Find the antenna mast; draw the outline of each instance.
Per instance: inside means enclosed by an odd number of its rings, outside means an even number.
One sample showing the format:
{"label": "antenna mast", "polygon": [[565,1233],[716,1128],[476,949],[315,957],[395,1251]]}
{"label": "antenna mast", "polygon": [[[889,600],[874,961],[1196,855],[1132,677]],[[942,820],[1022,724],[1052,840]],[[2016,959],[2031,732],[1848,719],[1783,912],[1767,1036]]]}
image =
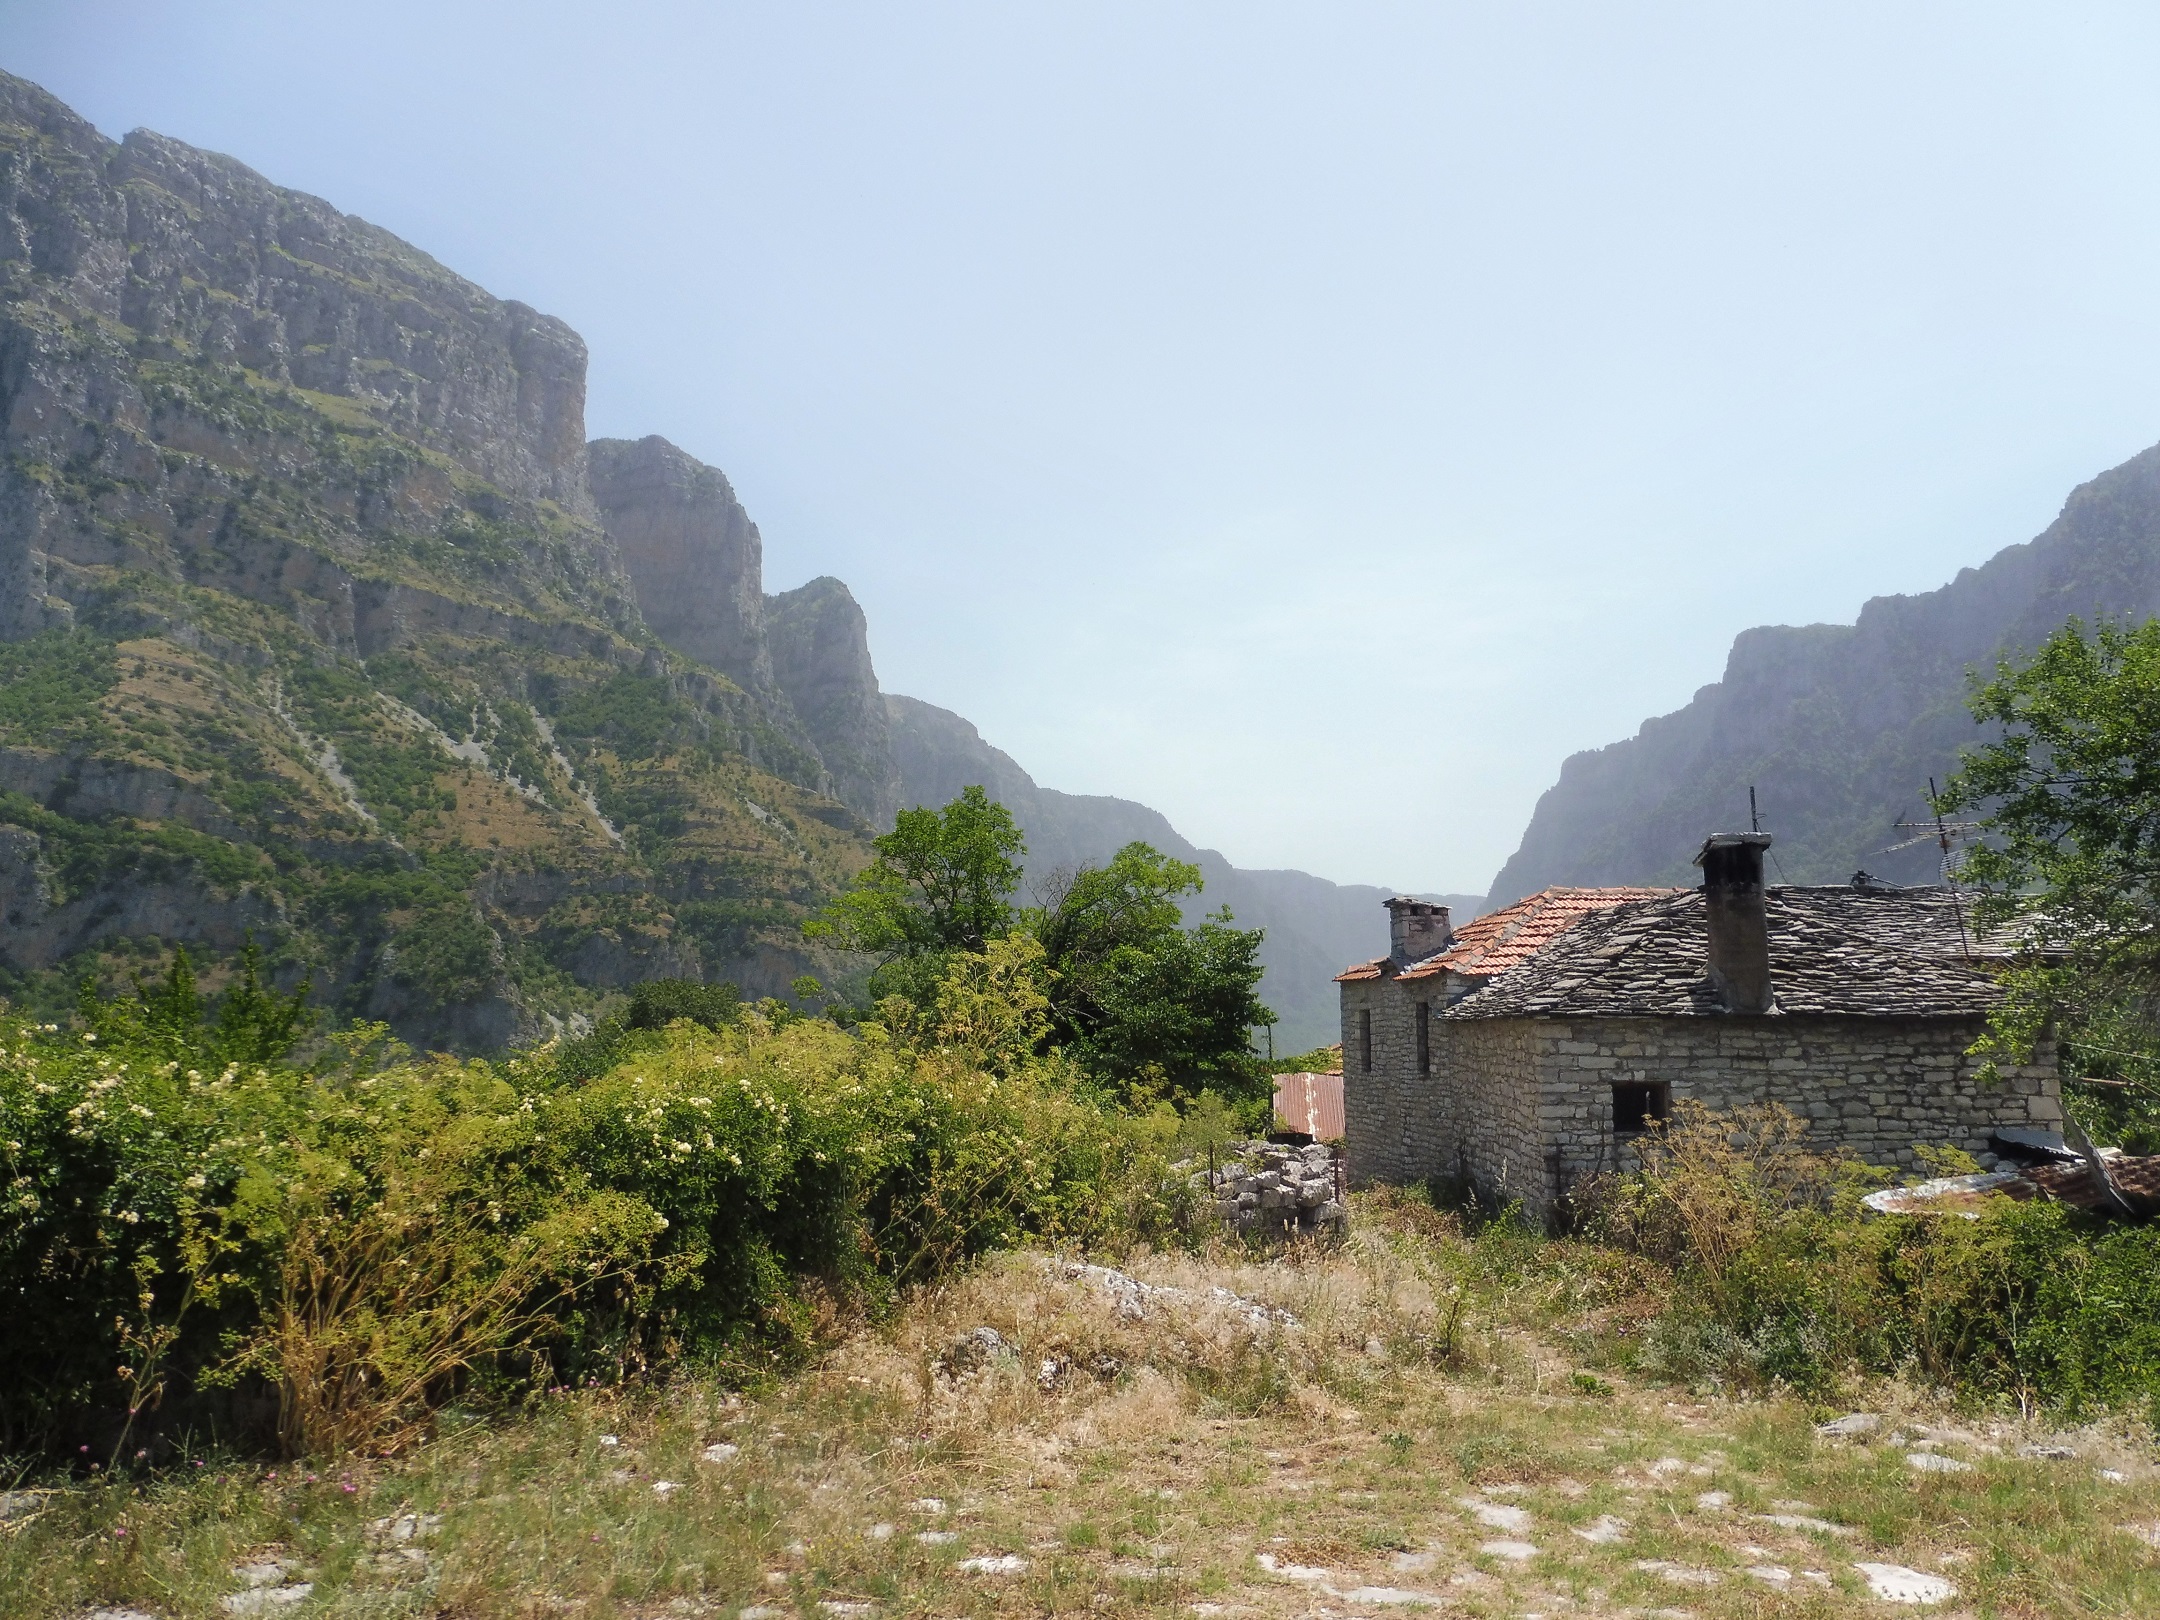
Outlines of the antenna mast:
{"label": "antenna mast", "polygon": [[1929,777],[1929,805],[1934,814],[1938,842],[1941,853],[1941,872],[1945,883],[1950,891],[1959,928],[1962,953],[1969,966],[1972,954],[1970,942],[1962,911],[1962,904],[1952,872],[1951,854],[1952,844],[1950,831],[1943,818],[1937,803],[1938,795],[1935,778]]}

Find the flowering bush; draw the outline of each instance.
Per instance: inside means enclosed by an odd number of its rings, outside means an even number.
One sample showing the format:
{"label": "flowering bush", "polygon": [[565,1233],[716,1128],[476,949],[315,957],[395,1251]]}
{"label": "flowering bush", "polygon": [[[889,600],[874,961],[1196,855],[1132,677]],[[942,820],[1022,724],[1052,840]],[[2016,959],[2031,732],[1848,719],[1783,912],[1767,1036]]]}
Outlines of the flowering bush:
{"label": "flowering bush", "polygon": [[360,1061],[368,1031],[345,1039],[346,1061],[305,1072],[271,1063],[214,1067],[52,1026],[0,1020],[0,1366],[0,1443],[10,1448],[93,1435],[102,1449],[152,1422],[231,1423],[217,1390],[275,1389],[287,1448],[395,1447],[453,1390],[470,1398],[564,1378],[615,1377],[681,1355],[754,1364],[801,1353],[829,1325],[881,1307],[897,1285],[1024,1236],[1094,1246],[1177,1230],[1176,1190],[1149,1129],[1101,1106],[1054,1060],[990,1072],[957,1030],[843,1029],[771,1011],[713,1031],[685,1021],[625,1042],[606,1071],[587,1079],[543,1051],[507,1061]]}

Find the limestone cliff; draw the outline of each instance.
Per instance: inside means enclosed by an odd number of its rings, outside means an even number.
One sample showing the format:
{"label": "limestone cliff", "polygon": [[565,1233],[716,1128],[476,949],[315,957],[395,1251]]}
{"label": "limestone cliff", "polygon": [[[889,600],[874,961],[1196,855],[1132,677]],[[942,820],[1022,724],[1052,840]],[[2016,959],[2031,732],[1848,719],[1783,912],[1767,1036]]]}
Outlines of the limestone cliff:
{"label": "limestone cliff", "polygon": [[664,642],[722,672],[749,691],[784,702],[776,685],[767,635],[761,537],[724,474],[655,435],[635,441],[599,439],[587,446],[590,490],[606,530],[620,552],[646,622]]}
{"label": "limestone cliff", "polygon": [[834,795],[880,826],[889,826],[901,803],[887,715],[870,654],[867,619],[846,586],[836,578],[822,577],[767,599],[767,616],[775,676],[831,775]]}
{"label": "limestone cliff", "polygon": [[[672,652],[648,627],[588,485],[582,342],[563,323],[470,284],[395,237],[225,159],[143,131],[112,142],[36,87],[0,74],[0,902],[0,986],[19,996],[63,995],[81,970],[117,975],[177,942],[216,957],[258,932],[288,983],[305,972],[339,1012],[390,1019],[409,1039],[493,1046],[587,1011],[608,991],[660,972],[732,978],[759,994],[820,963],[803,949],[797,922],[866,858],[867,826],[825,793],[832,780],[770,669],[726,644],[728,605],[759,618],[754,531],[733,531],[748,560],[708,606],[715,626],[698,653]],[[635,457],[603,455],[616,489],[637,489]],[[726,532],[733,495],[690,479]],[[648,554],[667,543],[665,526],[624,527]]]}
{"label": "limestone cliff", "polygon": [[842,581],[821,577],[791,592],[768,596],[763,589],[761,536],[723,473],[655,436],[636,441],[596,440],[589,446],[590,487],[605,527],[619,550],[645,621],[666,644],[725,673],[760,699],[777,725],[817,757],[825,772],[822,787],[874,824],[889,825],[898,805],[891,745],[864,614]]}
{"label": "limestone cliff", "polygon": [[1939,854],[1931,843],[1891,853],[1897,819],[1920,812],[1929,776],[1943,780],[1978,733],[1965,702],[1971,673],[1989,674],[1999,656],[2030,651],[2072,615],[2147,617],[2160,611],[2160,446],[2076,488],[2053,524],[2033,541],[2007,548],[1934,592],[1870,600],[1854,624],[1751,628],[1735,640],[1722,680],[1701,689],[1684,709],[1646,722],[1634,738],[1568,758],[1494,887],[1490,902],[1504,904],[1545,885],[1692,882],[1690,860],[1706,832],[1742,825],[1752,784],[1776,839],[1774,876],[1791,882],[1840,882],[1860,868],[1897,881],[1936,881]]}

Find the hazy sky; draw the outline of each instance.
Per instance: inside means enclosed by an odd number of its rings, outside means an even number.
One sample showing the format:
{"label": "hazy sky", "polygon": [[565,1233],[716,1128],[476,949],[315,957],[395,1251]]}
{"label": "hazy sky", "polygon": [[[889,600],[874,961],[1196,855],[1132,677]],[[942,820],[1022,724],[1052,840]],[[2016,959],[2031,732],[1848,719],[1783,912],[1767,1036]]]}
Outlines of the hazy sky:
{"label": "hazy sky", "polygon": [[962,711],[1048,786],[1139,798],[1236,862],[1430,890],[1482,890],[1568,751],[1614,740],[1718,677],[1731,635],[1754,623],[1849,619],[1869,595],[1925,589],[2046,525],[2071,485],[2160,438],[2160,12],[2149,6],[1493,4],[636,4],[0,0],[0,65],[41,82],[114,136],[140,124],[225,153],[403,235],[480,284],[568,319],[590,343],[592,432],[663,435],[726,470],[765,534],[769,589],[837,573],[863,601],[884,686]]}

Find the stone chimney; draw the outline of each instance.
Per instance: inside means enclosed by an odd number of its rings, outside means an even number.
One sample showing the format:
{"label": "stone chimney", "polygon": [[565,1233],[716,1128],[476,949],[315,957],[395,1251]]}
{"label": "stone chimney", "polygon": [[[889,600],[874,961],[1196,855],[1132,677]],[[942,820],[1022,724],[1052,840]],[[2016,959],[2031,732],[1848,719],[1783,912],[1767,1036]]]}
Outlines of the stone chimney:
{"label": "stone chimney", "polygon": [[1390,914],[1391,958],[1397,965],[1407,965],[1446,949],[1452,940],[1449,907],[1398,896],[1383,902]]}
{"label": "stone chimney", "polygon": [[1772,1004],[1763,874],[1764,853],[1773,841],[1768,834],[1755,832],[1711,835],[1695,860],[1703,868],[1709,974],[1727,1013],[1768,1013]]}

